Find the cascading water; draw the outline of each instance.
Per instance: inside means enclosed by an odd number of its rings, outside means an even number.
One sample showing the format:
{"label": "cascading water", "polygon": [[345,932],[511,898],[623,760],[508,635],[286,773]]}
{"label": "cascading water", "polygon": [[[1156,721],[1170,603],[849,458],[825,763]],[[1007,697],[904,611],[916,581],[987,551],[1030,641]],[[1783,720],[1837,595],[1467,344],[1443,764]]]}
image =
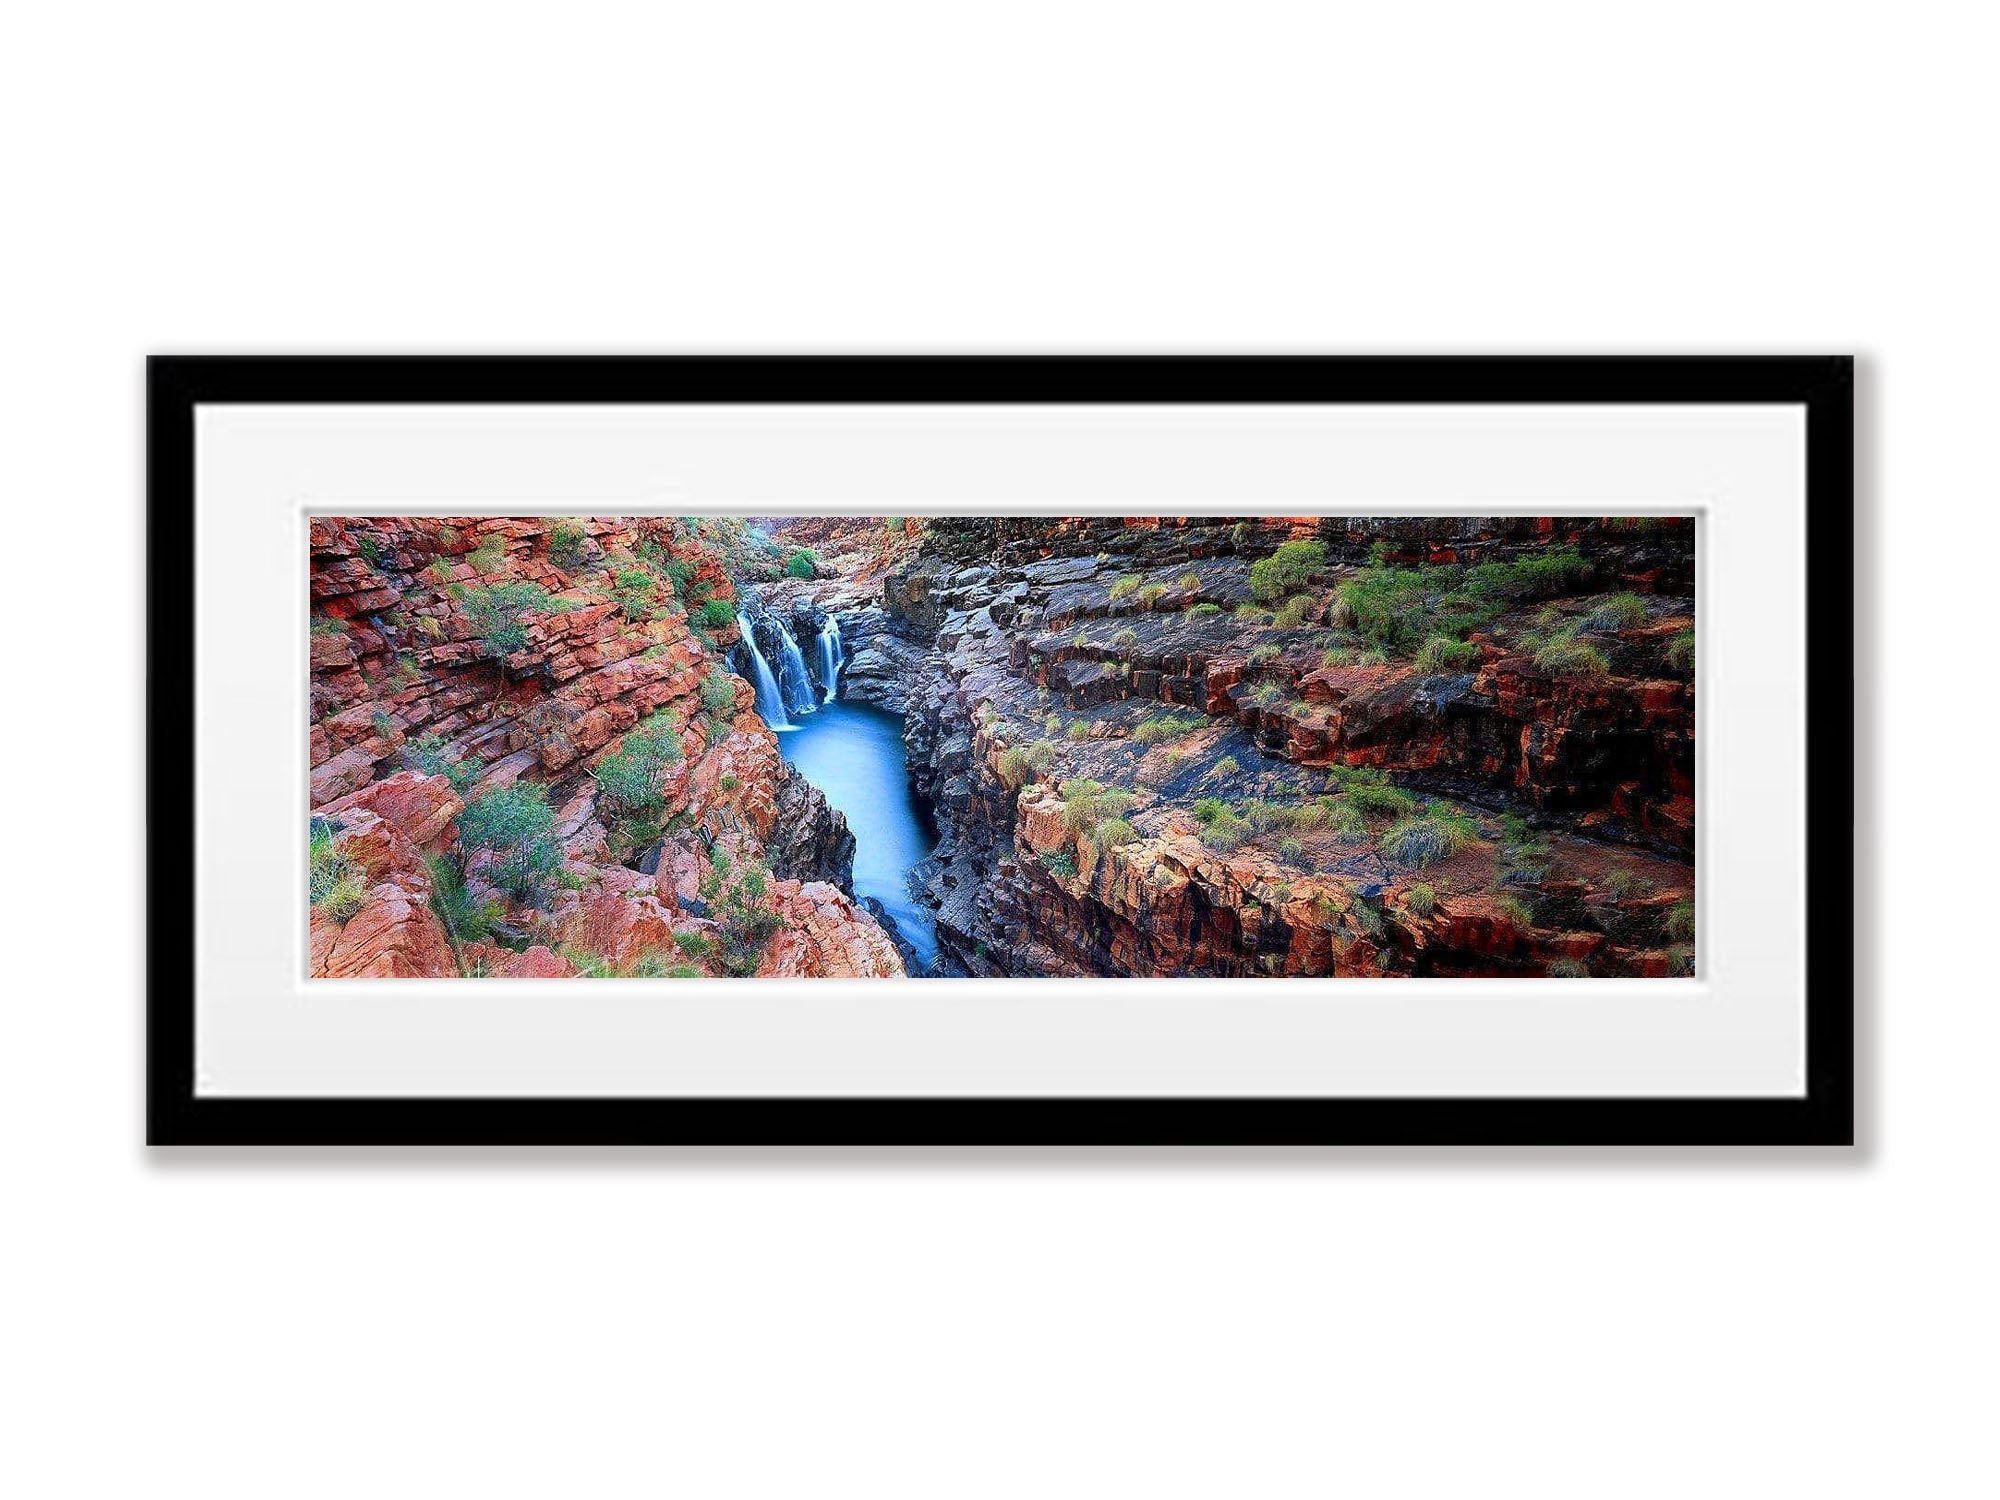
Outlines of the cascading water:
{"label": "cascading water", "polygon": [[773,731],[793,729],[797,727],[791,723],[779,684],[757,643],[752,624],[746,614],[739,610],[737,624],[752,667],[757,710]]}
{"label": "cascading water", "polygon": [[845,654],[837,617],[829,612],[817,638],[823,696],[822,703],[833,703],[837,690],[838,674],[845,662]]}
{"label": "cascading water", "polygon": [[779,633],[780,651],[779,684],[786,708],[792,712],[810,713],[817,705],[812,683],[808,674],[804,658],[795,638],[782,619],[773,617]]}

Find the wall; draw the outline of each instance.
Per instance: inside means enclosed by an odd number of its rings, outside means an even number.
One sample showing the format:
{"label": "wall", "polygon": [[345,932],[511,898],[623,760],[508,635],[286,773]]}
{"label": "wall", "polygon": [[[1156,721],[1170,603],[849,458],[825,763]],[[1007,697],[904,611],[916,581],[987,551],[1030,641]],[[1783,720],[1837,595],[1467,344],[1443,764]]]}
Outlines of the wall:
{"label": "wall", "polygon": [[[1995,1014],[1972,868],[1994,717],[1983,664],[1993,463],[1990,19],[1964,7],[1698,4],[1628,16],[1585,5],[1194,9],[1026,4],[987,21],[926,6],[700,7],[697,18],[364,3],[309,16],[246,6],[44,8],[13,23],[0,116],[10,151],[0,487],[12,508],[8,1086],[0,1095],[7,1187],[3,1371],[13,1387],[0,1488],[23,1495],[734,1495],[1963,1493],[1990,1487]],[[770,1158],[654,1154],[148,1157],[140,1140],[140,357],[148,351],[673,349],[1857,350],[1863,371],[1863,675],[1880,712],[1863,740],[1864,1073],[1872,1146],[1850,1157],[1369,1153]]]}

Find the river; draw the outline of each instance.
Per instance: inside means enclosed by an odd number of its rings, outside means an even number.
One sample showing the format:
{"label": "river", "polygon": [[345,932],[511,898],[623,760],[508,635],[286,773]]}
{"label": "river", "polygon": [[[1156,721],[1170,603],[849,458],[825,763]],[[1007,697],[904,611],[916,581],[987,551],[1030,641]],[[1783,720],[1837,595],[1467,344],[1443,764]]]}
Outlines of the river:
{"label": "river", "polygon": [[935,842],[916,803],[907,776],[899,717],[865,704],[836,701],[801,717],[792,731],[778,736],[781,753],[844,814],[857,843],[852,873],[856,895],[875,898],[888,911],[925,969],[934,962],[938,950],[930,913],[910,898],[908,872],[931,853]]}

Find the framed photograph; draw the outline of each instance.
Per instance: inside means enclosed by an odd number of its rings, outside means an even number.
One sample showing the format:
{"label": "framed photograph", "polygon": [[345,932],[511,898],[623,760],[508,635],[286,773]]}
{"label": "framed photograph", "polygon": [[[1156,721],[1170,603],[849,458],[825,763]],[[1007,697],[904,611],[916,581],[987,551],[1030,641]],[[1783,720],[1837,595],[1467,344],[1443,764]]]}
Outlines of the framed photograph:
{"label": "framed photograph", "polygon": [[149,1132],[152,1143],[998,1144],[1848,1144],[1852,1129],[1852,367],[1841,358],[155,358],[149,380]]}

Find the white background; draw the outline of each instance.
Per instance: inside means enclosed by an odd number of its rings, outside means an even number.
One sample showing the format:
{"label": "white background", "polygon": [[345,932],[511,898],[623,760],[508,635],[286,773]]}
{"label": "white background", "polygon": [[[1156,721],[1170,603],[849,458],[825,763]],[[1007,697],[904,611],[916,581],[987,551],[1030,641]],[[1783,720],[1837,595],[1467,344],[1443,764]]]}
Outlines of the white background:
{"label": "white background", "polygon": [[[200,411],[197,436],[197,1087],[202,1093],[801,1094],[1797,1094],[1803,1081],[1803,420],[1799,407],[697,407],[220,407]],[[303,833],[307,820],[305,510],[370,515],[418,502],[447,511],[824,509],[896,514],[1017,509],[1023,496],[1061,513],[1588,511],[1603,515],[1699,509],[1701,654],[1701,979],[1538,984],[1519,980],[1094,982],[965,981],[654,984],[307,981]]]}
{"label": "white background", "polygon": [[[1987,909],[1995,451],[1992,23],[1965,5],[1315,6],[700,7],[418,6],[266,6],[44,6],[11,15],[0,60],[6,234],[0,237],[0,491],[9,506],[6,1057],[0,1490],[31,1496],[831,1495],[1966,1495],[1994,1488],[1996,1017]],[[748,349],[1854,350],[1863,356],[1864,802],[1860,941],[1867,1148],[1851,1155],[1240,1153],[1049,1157],[147,1156],[141,1140],[140,357],[149,350],[655,350]]]}

